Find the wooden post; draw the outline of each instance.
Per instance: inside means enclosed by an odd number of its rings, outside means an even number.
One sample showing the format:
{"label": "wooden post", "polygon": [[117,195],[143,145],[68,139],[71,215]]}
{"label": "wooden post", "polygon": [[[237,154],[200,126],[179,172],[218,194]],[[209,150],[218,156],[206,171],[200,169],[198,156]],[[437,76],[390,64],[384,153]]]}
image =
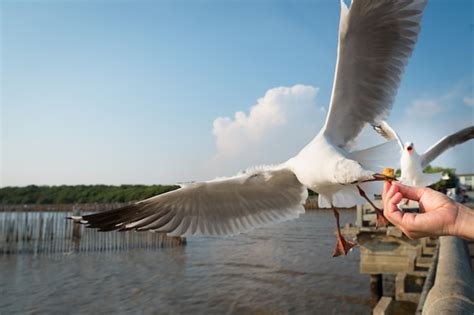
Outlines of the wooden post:
{"label": "wooden post", "polygon": [[373,309],[377,304],[380,298],[382,297],[383,293],[383,289],[382,274],[371,274],[370,276],[370,280],[371,300],[371,305]]}
{"label": "wooden post", "polygon": [[[73,224],[72,233],[72,240],[74,247],[74,251],[78,251],[80,247],[81,233],[81,225],[79,224],[71,223]],[[80,208],[75,206],[73,208],[73,215],[75,216],[79,216],[81,212]]]}
{"label": "wooden post", "polygon": [[363,227],[363,206],[361,205],[357,205],[356,208],[356,221],[355,223],[358,228]]}

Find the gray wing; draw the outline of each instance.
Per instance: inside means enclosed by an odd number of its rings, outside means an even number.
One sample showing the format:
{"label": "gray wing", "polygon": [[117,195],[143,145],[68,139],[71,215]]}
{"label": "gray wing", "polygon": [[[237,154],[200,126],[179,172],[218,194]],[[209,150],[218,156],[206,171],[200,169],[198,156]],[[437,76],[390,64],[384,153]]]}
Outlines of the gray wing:
{"label": "gray wing", "polygon": [[399,86],[402,74],[415,45],[420,28],[422,12],[426,4],[426,0],[401,0],[397,1],[379,0],[353,0],[349,10],[341,0],[341,12],[337,61],[329,111],[323,131],[333,144],[343,147],[349,147],[367,123],[375,124],[386,117],[390,111]]}
{"label": "gray wing", "polygon": [[389,141],[392,140],[397,140],[398,143],[401,149],[405,148],[404,147],[403,143],[400,137],[386,121],[381,121],[380,123],[376,125],[372,125],[375,131],[387,140]]}
{"label": "gray wing", "polygon": [[423,168],[425,167],[445,151],[450,148],[474,138],[474,126],[470,126],[455,133],[444,137],[422,154],[421,159],[421,163]]}
{"label": "gray wing", "polygon": [[307,190],[297,179],[294,173],[285,169],[279,170],[257,171],[230,178],[198,183],[189,184],[177,190],[162,194],[119,209],[78,217],[71,217],[74,221],[85,224],[91,228],[96,228],[102,231],[119,230],[136,230],[140,231],[149,230],[168,233],[168,235],[191,235],[195,234],[216,235],[228,235],[237,234],[267,223],[282,221],[298,217],[304,210],[303,205],[307,196]]}

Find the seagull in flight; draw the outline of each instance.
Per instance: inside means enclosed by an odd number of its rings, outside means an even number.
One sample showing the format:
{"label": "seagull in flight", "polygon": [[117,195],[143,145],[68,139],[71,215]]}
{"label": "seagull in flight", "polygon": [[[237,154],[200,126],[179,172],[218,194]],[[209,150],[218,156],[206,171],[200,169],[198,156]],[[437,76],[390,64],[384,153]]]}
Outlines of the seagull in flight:
{"label": "seagull in flight", "polygon": [[450,148],[470,140],[474,138],[474,126],[470,126],[452,134],[442,138],[422,154],[420,155],[416,152],[415,147],[413,142],[409,142],[403,143],[400,137],[387,122],[383,121],[378,125],[375,125],[374,128],[378,133],[388,140],[395,140],[398,142],[401,152],[401,157],[400,161],[401,173],[400,181],[405,184],[412,186],[424,187],[429,186],[437,182],[441,179],[441,173],[428,174],[423,172],[423,169],[427,166],[440,155]]}
{"label": "seagull in flight", "polygon": [[[283,221],[296,218],[305,211],[303,205],[307,197],[307,188],[319,193],[319,206],[332,208],[336,218],[337,240],[333,256],[344,255],[356,244],[341,235],[337,207],[349,207],[369,201],[373,194],[373,185],[388,178],[379,172],[394,158],[398,164],[399,152],[396,141],[388,141],[374,147],[357,151],[352,149],[356,139],[366,125],[377,124],[388,116],[394,101],[404,69],[413,50],[419,33],[422,14],[427,0],[374,1],[370,0],[353,0],[349,8],[342,0],[339,30],[337,60],[329,110],[323,128],[297,155],[278,165],[251,169],[231,177],[183,185],[178,189],[117,209],[88,215],[71,217],[74,221],[102,231],[120,230],[156,231],[174,235],[234,235],[268,223]],[[382,211],[376,208],[379,226],[388,224]]]}

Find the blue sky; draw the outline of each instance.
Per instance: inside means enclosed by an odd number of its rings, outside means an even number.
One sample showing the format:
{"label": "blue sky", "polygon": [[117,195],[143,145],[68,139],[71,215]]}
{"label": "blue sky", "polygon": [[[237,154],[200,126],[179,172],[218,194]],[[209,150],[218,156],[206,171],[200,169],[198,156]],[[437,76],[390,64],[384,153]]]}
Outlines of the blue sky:
{"label": "blue sky", "polygon": [[[218,175],[229,175],[256,163],[277,163],[295,154],[321,128],[328,105],[333,79],[340,8],[338,1],[300,1],[1,1],[1,186],[77,184],[169,183],[211,178]],[[405,141],[413,141],[421,153],[442,136],[474,123],[473,2],[469,0],[432,0],[426,8],[419,40],[404,77],[389,120]],[[474,140],[444,154],[432,164],[456,168],[460,172],[474,172]],[[248,112],[259,104],[276,105],[284,112],[284,122],[271,122]],[[368,129],[361,137],[358,146],[363,147],[382,141]],[[227,152],[224,144],[235,142],[238,150]],[[236,112],[245,124],[237,126]],[[227,122],[224,128],[215,121]],[[257,132],[252,124],[260,126]]]}

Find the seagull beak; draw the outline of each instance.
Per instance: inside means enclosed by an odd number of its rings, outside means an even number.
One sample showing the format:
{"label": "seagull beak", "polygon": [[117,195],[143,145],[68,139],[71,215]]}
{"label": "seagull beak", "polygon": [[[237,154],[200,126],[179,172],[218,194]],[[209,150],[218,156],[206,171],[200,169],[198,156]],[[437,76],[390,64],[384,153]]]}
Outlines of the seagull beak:
{"label": "seagull beak", "polygon": [[413,150],[413,147],[411,146],[409,146],[406,148],[408,153],[411,154],[412,154]]}

